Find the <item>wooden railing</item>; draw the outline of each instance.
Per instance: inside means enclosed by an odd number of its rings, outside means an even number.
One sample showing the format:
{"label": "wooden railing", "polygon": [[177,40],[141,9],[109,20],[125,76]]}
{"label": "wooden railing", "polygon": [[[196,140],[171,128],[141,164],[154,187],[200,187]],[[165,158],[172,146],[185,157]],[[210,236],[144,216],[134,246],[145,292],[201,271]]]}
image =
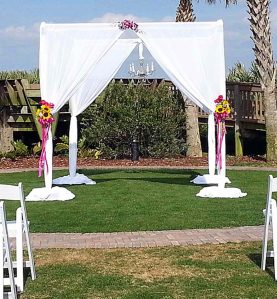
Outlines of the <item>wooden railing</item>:
{"label": "wooden railing", "polygon": [[[255,123],[259,124],[264,125],[265,121],[264,112],[263,93],[261,88],[259,84],[237,83],[227,82],[226,87],[226,96],[229,101],[232,108],[230,116],[227,121],[229,125],[233,125],[234,121],[238,121],[246,123]],[[200,120],[207,118],[207,114],[200,109],[199,110],[199,116]]]}
{"label": "wooden railing", "polygon": [[[4,115],[7,115],[6,123],[7,123],[16,130],[20,131],[33,130],[41,130],[35,117],[36,108],[40,99],[40,88],[39,84],[31,84],[26,80],[22,80],[0,80],[0,108],[3,113],[0,116],[0,126],[3,121]],[[240,142],[242,131],[246,129],[257,130],[265,129],[265,123],[263,97],[263,93],[259,84],[226,82],[226,94],[231,104],[232,110],[230,117],[226,122],[227,126],[231,126],[235,128],[236,148],[236,153],[239,154],[243,151]],[[167,84],[172,92],[178,93],[177,89],[170,81],[160,80],[150,80],[146,83],[154,87],[163,82]],[[199,108],[199,123],[206,123],[208,115]],[[60,114],[62,121],[68,121],[69,117],[66,106],[64,107]],[[129,79],[119,80],[127,84]]]}
{"label": "wooden railing", "polygon": [[[234,121],[236,117],[241,121],[261,123],[263,124],[265,120],[264,115],[263,94],[259,84],[226,82],[226,93],[232,108],[232,112],[229,119]],[[39,84],[30,84],[25,80],[0,80],[0,106],[20,106],[37,105],[40,99],[40,88]],[[173,92],[177,92],[176,88],[170,81],[165,81]],[[206,117],[206,114],[199,108],[199,117],[201,118]],[[163,80],[152,80],[152,85],[160,84]],[[26,100],[27,97],[28,103]]]}

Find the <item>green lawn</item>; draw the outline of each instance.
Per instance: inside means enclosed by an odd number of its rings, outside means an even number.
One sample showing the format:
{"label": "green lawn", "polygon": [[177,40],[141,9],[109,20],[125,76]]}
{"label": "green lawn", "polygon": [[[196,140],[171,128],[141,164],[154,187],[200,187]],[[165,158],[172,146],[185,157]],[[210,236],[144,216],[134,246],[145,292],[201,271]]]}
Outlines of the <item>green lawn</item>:
{"label": "green lawn", "polygon": [[261,250],[260,243],[254,243],[207,245],[180,247],[154,248],[141,249],[77,250],[41,250],[35,251],[35,255],[38,277],[35,282],[28,279],[22,299],[65,299],[93,299],[98,298],[113,299],[118,298],[129,299],[210,298],[276,298],[277,290],[277,285],[272,275],[272,266],[267,273],[259,269]]}
{"label": "green lawn", "polygon": [[[31,232],[102,232],[175,229],[226,227],[263,224],[262,210],[265,205],[268,172],[260,171],[228,171],[228,175],[232,182],[231,186],[240,188],[244,192],[248,193],[247,197],[238,199],[203,199],[195,196],[202,187],[193,184],[189,181],[199,173],[206,173],[206,171],[166,170],[89,170],[82,172],[97,181],[97,185],[87,186],[74,186],[66,187],[77,196],[74,200],[63,202],[27,202],[28,215],[31,222]],[[0,183],[14,184],[23,181],[26,195],[32,188],[43,186],[43,179],[37,177],[37,172],[24,172],[22,173],[0,174]],[[8,203],[8,216],[11,217],[11,210],[14,214],[14,203]],[[66,171],[54,171],[55,177],[66,175]]]}

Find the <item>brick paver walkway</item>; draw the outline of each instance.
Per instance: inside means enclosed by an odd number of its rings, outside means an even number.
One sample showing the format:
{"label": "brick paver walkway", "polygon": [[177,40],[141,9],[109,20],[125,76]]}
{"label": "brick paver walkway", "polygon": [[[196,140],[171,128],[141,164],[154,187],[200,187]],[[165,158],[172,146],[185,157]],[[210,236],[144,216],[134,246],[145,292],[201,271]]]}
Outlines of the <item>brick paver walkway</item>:
{"label": "brick paver walkway", "polygon": [[[33,249],[60,248],[117,248],[140,247],[180,246],[203,244],[217,244],[231,242],[238,243],[244,241],[262,241],[263,233],[263,226],[248,226],[243,227],[220,229],[194,229],[180,230],[158,231],[125,232],[109,233],[35,233],[31,234],[32,242]],[[186,167],[182,166],[173,166],[175,167],[165,166],[160,167],[154,166],[137,166],[127,167],[122,168],[142,169],[170,168],[183,169],[204,169],[208,167],[200,166],[190,166]],[[228,166],[228,169],[239,170],[248,170],[277,171],[277,167],[259,167],[237,166]],[[30,169],[0,169],[0,173],[31,171],[38,170],[29,168]],[[85,168],[120,168],[122,167],[101,167],[94,166]],[[65,167],[57,167],[54,169],[68,169]]]}
{"label": "brick paver walkway", "polygon": [[109,233],[34,233],[32,235],[32,244],[34,249],[55,248],[74,248],[78,249],[83,248],[116,248],[139,247],[180,246],[193,245],[210,243],[213,244],[217,244],[230,242],[255,241],[261,241],[263,234],[263,226],[249,226],[244,227],[221,229],[194,229],[180,230],[158,231],[125,232]]}

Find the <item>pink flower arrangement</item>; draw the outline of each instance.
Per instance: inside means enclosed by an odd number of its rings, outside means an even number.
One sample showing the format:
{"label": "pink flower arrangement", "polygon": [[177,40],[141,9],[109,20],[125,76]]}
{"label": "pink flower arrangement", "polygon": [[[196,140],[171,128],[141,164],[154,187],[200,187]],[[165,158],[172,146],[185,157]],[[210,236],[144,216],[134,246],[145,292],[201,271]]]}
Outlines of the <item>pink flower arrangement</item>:
{"label": "pink flower arrangement", "polygon": [[38,103],[42,106],[41,107],[37,109],[36,115],[39,123],[41,124],[42,130],[42,138],[41,153],[39,161],[39,178],[42,174],[42,173],[44,166],[46,166],[46,170],[48,173],[48,166],[46,154],[46,143],[48,139],[48,133],[50,129],[51,125],[55,120],[52,114],[52,109],[54,108],[54,104],[47,102],[43,100]]}
{"label": "pink flower arrangement", "polygon": [[231,109],[228,101],[223,99],[225,98],[221,95],[214,101],[216,104],[215,112],[214,114],[216,123],[224,121],[229,115],[231,111]]}
{"label": "pink flower arrangement", "polygon": [[46,102],[47,101],[42,100],[39,104],[41,105],[41,107],[37,109],[36,115],[38,119],[38,122],[43,126],[47,126],[54,122],[55,119],[53,118],[52,113],[52,109],[54,108],[54,104]]}
{"label": "pink flower arrangement", "polygon": [[134,30],[132,31],[138,32],[138,24],[130,20],[124,19],[126,20],[122,20],[124,21],[118,23],[120,29],[124,30],[129,29]]}

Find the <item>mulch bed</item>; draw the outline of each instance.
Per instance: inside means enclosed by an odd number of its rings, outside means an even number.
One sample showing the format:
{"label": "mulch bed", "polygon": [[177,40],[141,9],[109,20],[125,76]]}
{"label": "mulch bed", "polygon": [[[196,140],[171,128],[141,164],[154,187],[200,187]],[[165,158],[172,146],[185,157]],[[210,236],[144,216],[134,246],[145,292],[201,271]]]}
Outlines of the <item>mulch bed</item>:
{"label": "mulch bed", "polygon": [[[206,166],[208,165],[208,161],[207,157],[199,158],[184,157],[173,159],[174,158],[154,159],[149,158],[145,159],[140,158],[139,161],[133,162],[130,159],[112,160],[99,159],[97,160],[90,158],[78,158],[78,166],[83,168],[96,166],[97,167],[122,167],[143,166],[147,166],[151,167],[166,166],[172,167],[176,166],[181,167]],[[227,166],[276,166],[277,164],[276,162],[267,163],[265,158],[257,156],[253,157],[246,156],[242,157],[238,157],[229,156],[227,159]],[[8,158],[4,158],[0,159],[0,169],[29,168],[37,168],[38,164],[38,157],[28,157],[26,158],[16,158],[14,161]],[[56,156],[52,158],[54,167],[68,167],[68,157],[60,156]]]}

